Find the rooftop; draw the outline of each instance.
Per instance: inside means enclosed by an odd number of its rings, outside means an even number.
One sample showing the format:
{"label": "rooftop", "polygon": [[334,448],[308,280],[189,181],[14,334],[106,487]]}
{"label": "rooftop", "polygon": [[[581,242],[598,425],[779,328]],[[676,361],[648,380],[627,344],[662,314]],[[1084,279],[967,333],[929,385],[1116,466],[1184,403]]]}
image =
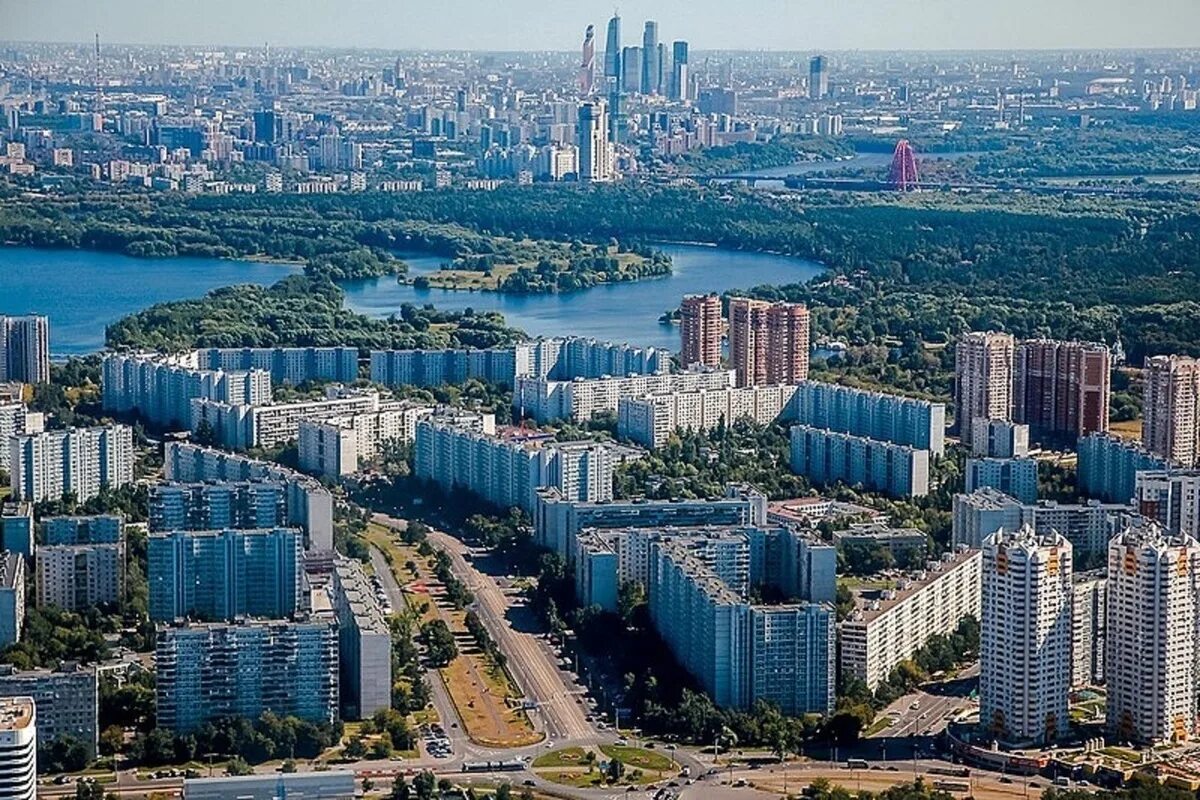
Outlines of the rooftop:
{"label": "rooftop", "polygon": [[971,560],[979,558],[981,552],[977,549],[961,549],[954,553],[945,555],[939,560],[930,561],[925,569],[908,574],[897,580],[894,588],[883,590],[879,599],[870,599],[867,607],[860,607],[846,623],[866,625],[886,614],[912,597]]}
{"label": "rooftop", "polygon": [[0,699],[0,731],[13,731],[22,730],[29,727],[34,722],[35,708],[32,697],[6,697]]}

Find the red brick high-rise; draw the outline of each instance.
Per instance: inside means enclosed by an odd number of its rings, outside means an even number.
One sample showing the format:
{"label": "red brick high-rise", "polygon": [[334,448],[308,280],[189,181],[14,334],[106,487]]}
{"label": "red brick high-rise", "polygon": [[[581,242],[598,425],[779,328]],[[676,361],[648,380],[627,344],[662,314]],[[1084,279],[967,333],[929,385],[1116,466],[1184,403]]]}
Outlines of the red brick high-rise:
{"label": "red brick high-rise", "polygon": [[1036,432],[1079,437],[1088,433],[1108,431],[1111,378],[1111,358],[1109,348],[1105,344],[1043,339],[1021,341],[1016,347],[1014,377],[1014,418],[1016,422],[1027,424]]}
{"label": "red brick high-rise", "polygon": [[809,368],[810,316],[806,305],[791,303],[774,303],[746,298],[732,298],[730,302],[729,319],[730,361],[737,373],[737,385],[741,387],[776,384],[793,384],[807,380]]}
{"label": "red brick high-rise", "polygon": [[681,306],[681,361],[684,368],[697,364],[719,368],[721,361],[721,346],[723,330],[722,308],[720,297],[714,294],[707,295],[689,295],[684,297]]}

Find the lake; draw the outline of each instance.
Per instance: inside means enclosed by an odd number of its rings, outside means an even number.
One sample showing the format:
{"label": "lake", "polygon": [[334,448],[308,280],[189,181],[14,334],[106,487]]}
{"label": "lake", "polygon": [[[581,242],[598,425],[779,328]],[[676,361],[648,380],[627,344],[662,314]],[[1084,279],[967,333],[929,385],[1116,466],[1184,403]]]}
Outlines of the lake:
{"label": "lake", "polygon": [[160,259],[138,259],[111,253],[7,247],[0,247],[0,315],[44,314],[50,317],[50,345],[55,357],[97,352],[104,346],[105,327],[120,318],[160,302],[198,297],[215,288],[241,283],[270,284],[296,271],[296,267],[258,262],[194,258]]}
{"label": "lake", "polygon": [[[445,309],[471,309],[502,312],[508,324],[533,335],[579,335],[640,345],[679,349],[679,327],[659,324],[658,319],[666,310],[677,308],[683,295],[751,288],[759,284],[799,283],[823,272],[823,267],[813,261],[773,254],[727,250],[713,247],[674,244],[658,246],[673,258],[673,274],[662,278],[600,286],[574,293],[521,295],[432,289],[419,290],[388,277],[344,284],[348,307],[369,316],[384,317],[397,312],[402,303],[429,304]],[[403,255],[414,276],[436,270],[446,259],[424,256]]]}
{"label": "lake", "polygon": [[[503,313],[508,323],[533,335],[579,335],[673,349],[678,348],[678,328],[657,323],[662,312],[678,307],[682,295],[803,281],[823,271],[819,264],[797,258],[689,245],[662,245],[673,258],[673,275],[651,280],[602,286],[569,294],[511,295],[430,289],[421,291],[388,277],[345,284],[348,307],[371,317],[386,317],[397,312],[403,303],[432,304],[440,308],[459,310],[469,307]],[[296,267],[258,262],[208,259],[138,259],[110,253],[24,248],[0,248],[0,315],[45,314],[51,318],[51,352],[58,357],[94,352],[103,348],[105,327],[122,317],[160,302],[198,297],[214,288],[242,283],[268,285],[296,271]],[[405,255],[414,276],[438,269],[444,258]]]}

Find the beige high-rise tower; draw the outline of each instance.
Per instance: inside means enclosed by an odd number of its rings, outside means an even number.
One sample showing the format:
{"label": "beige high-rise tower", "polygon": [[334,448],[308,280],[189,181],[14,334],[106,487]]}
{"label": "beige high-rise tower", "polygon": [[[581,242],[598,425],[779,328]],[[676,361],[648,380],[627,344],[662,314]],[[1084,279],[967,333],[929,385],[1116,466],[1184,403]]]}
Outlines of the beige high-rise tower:
{"label": "beige high-rise tower", "polygon": [[1192,358],[1172,355],[1147,358],[1145,371],[1143,441],[1150,451],[1187,467],[1196,465],[1200,452],[1200,426],[1197,419],[1200,414],[1200,362]]}
{"label": "beige high-rise tower", "polygon": [[1154,522],[1140,522],[1127,527],[1110,541],[1108,552],[1105,669],[1107,688],[1107,727],[1116,740],[1149,743],[1192,740],[1197,735],[1197,613],[1200,608],[1200,543],[1190,536],[1170,534]]}
{"label": "beige high-rise tower", "polygon": [[995,332],[970,332],[960,340],[955,350],[955,421],[964,444],[971,444],[973,421],[977,419],[989,419],[1012,420],[1014,407],[1013,396],[1013,375],[1015,343],[1011,334]]}

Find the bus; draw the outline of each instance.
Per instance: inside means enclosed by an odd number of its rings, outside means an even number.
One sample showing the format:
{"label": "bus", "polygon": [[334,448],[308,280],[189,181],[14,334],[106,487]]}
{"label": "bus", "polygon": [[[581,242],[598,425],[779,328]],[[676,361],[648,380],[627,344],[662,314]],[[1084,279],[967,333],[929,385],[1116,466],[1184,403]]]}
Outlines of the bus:
{"label": "bus", "polygon": [[857,758],[852,758],[846,760],[846,768],[851,769],[869,769],[869,764],[865,759]]}
{"label": "bus", "polygon": [[950,792],[956,792],[969,793],[971,788],[969,783],[958,781],[948,781],[938,780],[933,783],[935,789]]}

